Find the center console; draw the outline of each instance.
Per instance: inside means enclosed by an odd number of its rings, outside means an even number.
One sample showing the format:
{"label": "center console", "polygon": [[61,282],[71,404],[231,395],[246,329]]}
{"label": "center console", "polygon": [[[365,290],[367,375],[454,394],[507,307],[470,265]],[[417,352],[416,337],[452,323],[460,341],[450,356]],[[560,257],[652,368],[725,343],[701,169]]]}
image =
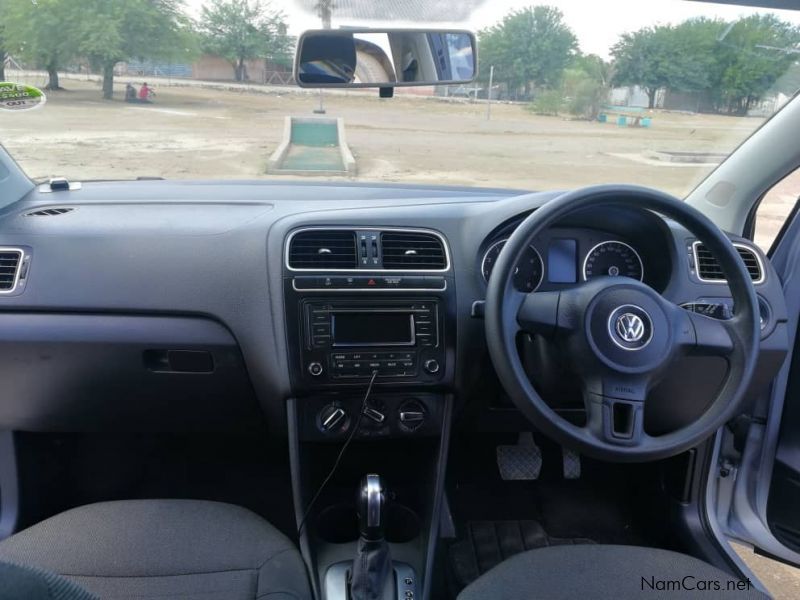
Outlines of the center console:
{"label": "center console", "polygon": [[387,585],[409,600],[426,596],[426,575],[431,570],[443,486],[455,364],[456,316],[456,291],[449,249],[443,236],[434,230],[372,227],[314,227],[292,230],[286,238],[283,283],[287,341],[293,397],[288,405],[295,502],[298,523],[304,524],[300,545],[309,564],[317,597],[357,600],[342,582],[354,575],[356,581],[372,580],[352,571],[353,558],[364,555],[354,491],[366,473],[379,473],[392,491],[386,506],[386,553],[391,556],[393,585]]}

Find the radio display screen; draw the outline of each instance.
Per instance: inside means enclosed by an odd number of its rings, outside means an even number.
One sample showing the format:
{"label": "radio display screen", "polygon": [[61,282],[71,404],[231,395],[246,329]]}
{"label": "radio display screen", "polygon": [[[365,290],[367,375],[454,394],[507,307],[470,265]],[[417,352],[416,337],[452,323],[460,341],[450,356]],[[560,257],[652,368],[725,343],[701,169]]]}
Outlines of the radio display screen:
{"label": "radio display screen", "polygon": [[411,313],[403,312],[332,312],[331,317],[331,332],[333,346],[410,346],[414,345],[413,317]]}

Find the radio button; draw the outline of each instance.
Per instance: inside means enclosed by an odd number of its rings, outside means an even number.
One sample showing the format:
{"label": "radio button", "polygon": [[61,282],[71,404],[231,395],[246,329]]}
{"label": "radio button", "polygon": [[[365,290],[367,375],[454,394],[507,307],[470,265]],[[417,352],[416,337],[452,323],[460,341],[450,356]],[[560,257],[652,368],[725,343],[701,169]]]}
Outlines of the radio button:
{"label": "radio button", "polygon": [[404,277],[400,286],[400,287],[406,289],[425,289],[425,277]]}
{"label": "radio button", "polygon": [[406,287],[404,284],[406,278],[402,277],[382,277],[383,287],[388,288],[399,288]]}
{"label": "radio button", "polygon": [[438,277],[426,276],[425,278],[424,276],[425,284],[424,288],[428,289],[441,290],[445,289],[446,285],[444,277]]}
{"label": "radio button", "polygon": [[318,289],[321,287],[320,282],[320,278],[304,276],[294,277],[294,285],[295,289],[299,290],[314,289]]}

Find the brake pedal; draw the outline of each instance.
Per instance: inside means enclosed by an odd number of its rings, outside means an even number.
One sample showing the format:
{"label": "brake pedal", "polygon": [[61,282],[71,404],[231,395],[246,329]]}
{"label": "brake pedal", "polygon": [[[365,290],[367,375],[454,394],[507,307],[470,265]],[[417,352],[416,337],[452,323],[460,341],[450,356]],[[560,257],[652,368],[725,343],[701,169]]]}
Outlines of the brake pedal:
{"label": "brake pedal", "polygon": [[542,466],[542,455],[541,450],[536,444],[531,432],[521,432],[516,445],[499,445],[496,450],[498,468],[502,479],[506,481],[523,480],[534,480],[538,479]]}
{"label": "brake pedal", "polygon": [[580,455],[575,451],[562,447],[563,473],[564,479],[572,480],[581,478],[581,464]]}

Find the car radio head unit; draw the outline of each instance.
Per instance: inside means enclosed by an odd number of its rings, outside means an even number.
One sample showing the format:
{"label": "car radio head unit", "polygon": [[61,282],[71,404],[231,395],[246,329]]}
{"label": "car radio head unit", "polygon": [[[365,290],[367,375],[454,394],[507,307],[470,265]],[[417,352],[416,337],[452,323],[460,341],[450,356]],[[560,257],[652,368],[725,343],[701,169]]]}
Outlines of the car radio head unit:
{"label": "car radio head unit", "polygon": [[439,316],[439,301],[435,299],[391,300],[362,302],[342,299],[326,300],[301,301],[301,310],[305,341],[302,355],[304,376],[316,382],[337,381],[370,377],[373,371],[378,371],[378,378],[402,378],[406,380],[436,381],[441,375],[440,371],[444,362],[444,350],[441,345],[442,331]]}

